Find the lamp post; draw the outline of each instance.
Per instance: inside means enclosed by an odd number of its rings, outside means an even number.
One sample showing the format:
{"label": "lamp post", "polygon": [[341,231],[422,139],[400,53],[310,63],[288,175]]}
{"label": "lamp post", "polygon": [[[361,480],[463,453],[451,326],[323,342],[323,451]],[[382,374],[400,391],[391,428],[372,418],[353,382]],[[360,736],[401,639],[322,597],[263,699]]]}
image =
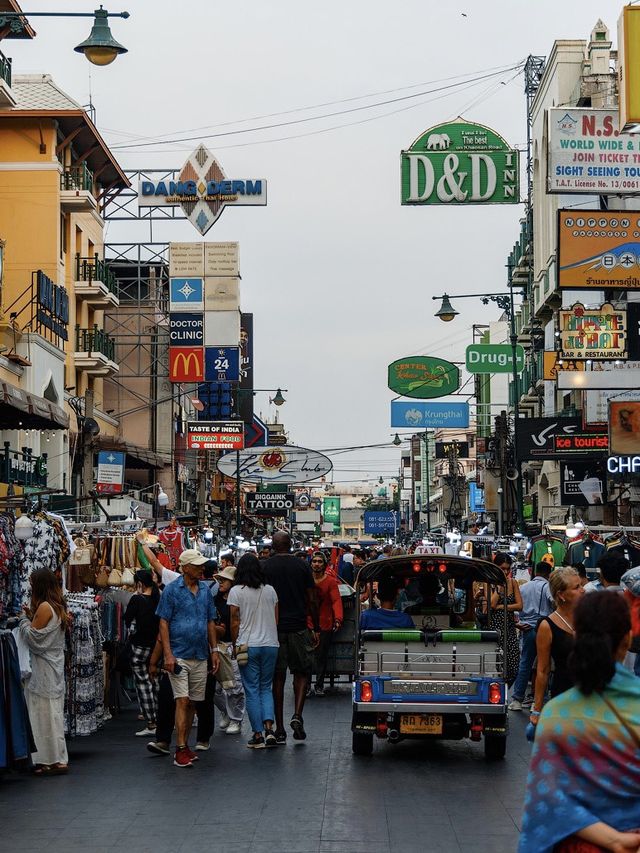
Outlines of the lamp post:
{"label": "lamp post", "polygon": [[452,298],[446,293],[440,296],[432,296],[433,300],[442,299],[441,307],[434,315],[446,323],[452,321],[459,313],[453,307],[450,300],[462,298],[480,298],[485,306],[491,301],[495,302],[507,315],[509,323],[510,337],[510,343],[512,354],[512,380],[514,392],[514,418],[513,443],[514,460],[518,473],[516,484],[517,488],[517,505],[518,527],[523,530],[523,518],[522,514],[523,496],[522,478],[518,458],[517,448],[516,427],[519,416],[519,401],[520,397],[519,380],[517,365],[517,335],[515,324],[514,290],[524,291],[524,288],[511,285],[507,291],[485,294],[455,294]]}
{"label": "lamp post", "polygon": [[101,7],[91,13],[85,12],[0,12],[0,28],[7,27],[14,33],[19,33],[26,29],[25,19],[31,17],[91,17],[95,19],[89,37],[74,48],[75,52],[83,53],[89,62],[98,66],[105,66],[113,62],[118,55],[128,52],[126,48],[114,39],[111,33],[108,22],[108,17],[130,18],[129,12],[111,13]]}

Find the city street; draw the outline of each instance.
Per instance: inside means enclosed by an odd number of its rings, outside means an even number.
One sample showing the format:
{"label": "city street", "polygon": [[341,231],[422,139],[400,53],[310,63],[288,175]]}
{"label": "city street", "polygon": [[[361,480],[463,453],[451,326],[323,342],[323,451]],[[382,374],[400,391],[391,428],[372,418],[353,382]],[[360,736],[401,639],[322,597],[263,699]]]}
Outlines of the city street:
{"label": "city street", "polygon": [[174,853],[214,849],[230,853],[452,853],[512,853],[516,848],[529,750],[524,734],[525,716],[513,714],[507,760],[487,764],[480,744],[460,743],[377,745],[372,758],[354,758],[350,746],[350,692],[342,685],[339,695],[308,699],[305,716],[308,738],[304,743],[257,752],[246,749],[247,723],[242,737],[215,735],[211,752],[202,754],[197,767],[181,771],[173,766],[170,758],[153,757],[145,748],[146,739],[132,736],[139,724],[132,708],[108,723],[98,735],[70,742],[70,776],[44,779],[12,774],[0,781],[3,850],[97,853],[118,850],[128,853]]}

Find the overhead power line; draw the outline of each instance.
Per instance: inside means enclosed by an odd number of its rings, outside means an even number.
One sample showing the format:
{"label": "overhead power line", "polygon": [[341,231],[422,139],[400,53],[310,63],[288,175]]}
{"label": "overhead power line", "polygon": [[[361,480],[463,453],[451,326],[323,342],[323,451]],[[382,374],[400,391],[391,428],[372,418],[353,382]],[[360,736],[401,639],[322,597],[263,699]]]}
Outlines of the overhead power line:
{"label": "overhead power line", "polygon": [[111,146],[112,150],[122,150],[132,148],[141,149],[166,144],[200,141],[206,139],[212,139],[286,127],[358,112],[398,103],[436,93],[461,88],[514,71],[520,68],[521,63],[511,67],[462,80],[458,82],[415,93],[342,110],[338,110],[315,116],[311,116],[279,122],[203,135],[158,140],[146,142],[116,144]]}

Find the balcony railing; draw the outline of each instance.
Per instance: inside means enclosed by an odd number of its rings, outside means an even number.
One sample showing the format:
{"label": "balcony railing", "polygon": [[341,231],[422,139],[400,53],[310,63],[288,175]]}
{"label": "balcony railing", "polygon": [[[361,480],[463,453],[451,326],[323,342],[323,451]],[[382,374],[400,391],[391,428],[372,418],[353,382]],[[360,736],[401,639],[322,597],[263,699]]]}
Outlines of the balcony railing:
{"label": "balcony railing", "polygon": [[76,274],[75,281],[83,281],[90,284],[96,281],[102,282],[108,289],[112,293],[117,296],[117,280],[104,261],[99,258],[97,254],[91,258],[76,255]]}
{"label": "balcony railing", "polygon": [[115,361],[115,340],[95,325],[90,329],[86,329],[76,326],[76,352],[96,353],[100,353],[107,357],[110,361]]}
{"label": "balcony railing", "polygon": [[0,51],[0,78],[6,82],[7,86],[11,87],[12,83],[12,62],[11,58],[6,57]]}
{"label": "balcony railing", "polygon": [[93,174],[84,163],[78,166],[65,167],[60,177],[60,186],[61,190],[73,190],[77,191],[81,190],[93,192]]}

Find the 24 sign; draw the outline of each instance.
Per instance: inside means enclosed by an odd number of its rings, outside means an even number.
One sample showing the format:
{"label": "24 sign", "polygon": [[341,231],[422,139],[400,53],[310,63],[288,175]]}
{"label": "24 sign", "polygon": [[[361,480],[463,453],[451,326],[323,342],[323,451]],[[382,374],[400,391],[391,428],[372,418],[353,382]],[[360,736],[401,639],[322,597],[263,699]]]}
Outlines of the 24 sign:
{"label": "24 sign", "polygon": [[205,347],[205,381],[230,382],[238,382],[240,379],[240,347]]}

